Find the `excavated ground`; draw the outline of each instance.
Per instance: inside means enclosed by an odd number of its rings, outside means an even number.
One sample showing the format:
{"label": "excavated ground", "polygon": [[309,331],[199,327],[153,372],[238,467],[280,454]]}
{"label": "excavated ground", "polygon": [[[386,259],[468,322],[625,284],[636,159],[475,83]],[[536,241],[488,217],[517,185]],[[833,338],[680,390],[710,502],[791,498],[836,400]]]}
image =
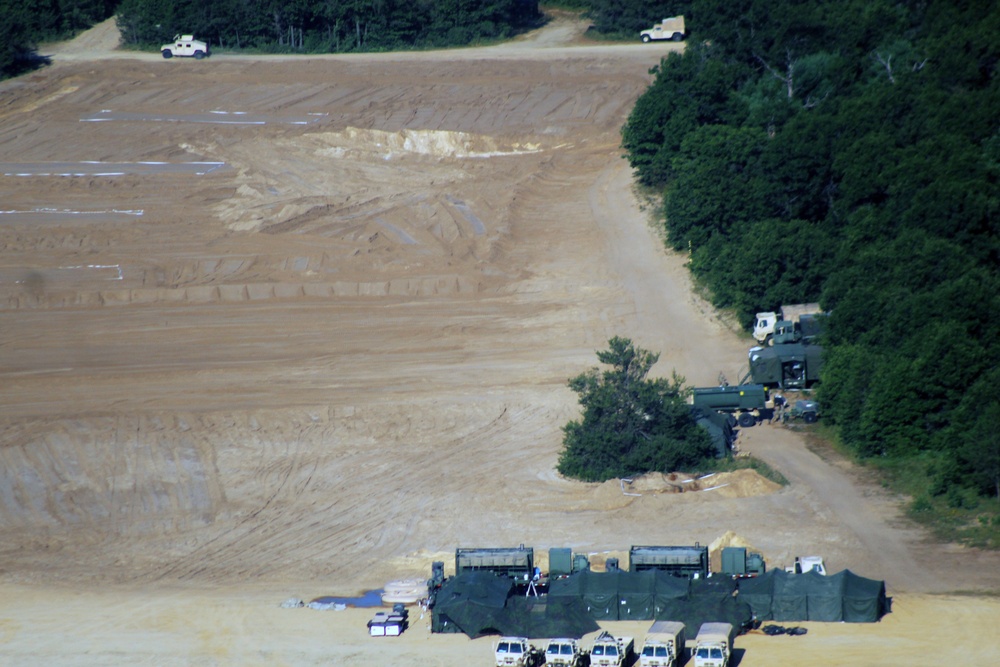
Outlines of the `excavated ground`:
{"label": "excavated ground", "polygon": [[662,55],[679,45],[581,46],[583,23],[558,19],[548,28],[507,46],[434,53],[268,59],[219,55],[201,62],[118,51],[112,23],[51,50],[54,66],[0,86],[0,663],[13,665],[203,664],[488,665],[490,641],[428,635],[425,618],[397,640],[366,637],[366,613],[278,609],[285,597],[356,594],[396,578],[421,577],[460,546],[568,546],[596,557],[637,544],[706,544],[733,530],[778,567],[800,554],[823,554],[829,567],[886,580],[897,604],[883,623],[864,627],[814,624],[805,638],[742,638],[740,665],[784,664],[807,657],[810,664],[936,664],[962,644],[983,663],[1000,657],[993,631],[1000,607],[988,596],[947,597],[943,592],[1000,590],[997,555],[935,544],[899,518],[896,500],[859,479],[849,464],[810,452],[792,429],[762,426],[742,435],[741,447],[785,472],[792,485],[777,491],[758,477],[676,494],[667,483],[587,485],[556,475],[562,425],[579,413],[566,379],[597,363],[594,353],[616,334],[662,354],[657,374],[679,373],[698,386],[737,376],[748,342],[728,329],[692,291],[682,258],[661,251],[619,149],[619,129]]}

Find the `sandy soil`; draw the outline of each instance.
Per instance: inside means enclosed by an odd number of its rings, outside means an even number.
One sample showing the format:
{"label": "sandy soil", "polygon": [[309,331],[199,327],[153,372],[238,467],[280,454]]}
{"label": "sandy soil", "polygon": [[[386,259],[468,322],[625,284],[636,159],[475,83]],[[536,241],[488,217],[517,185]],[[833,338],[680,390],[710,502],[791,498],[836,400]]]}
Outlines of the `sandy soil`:
{"label": "sandy soil", "polygon": [[[731,331],[691,289],[682,258],[660,250],[619,147],[619,129],[659,58],[677,45],[585,45],[581,23],[562,20],[524,40],[493,48],[430,53],[266,59],[218,56],[201,62],[117,51],[114,26],[104,25],[72,43],[50,48],[54,66],[0,86],[0,648],[3,665],[228,664],[489,665],[491,640],[430,635],[420,621],[400,639],[366,637],[367,611],[326,612],[277,608],[284,598],[356,594],[396,578],[428,576],[431,560],[450,560],[457,546],[569,547],[601,557],[634,544],[706,544],[731,530],[761,550],[773,568],[800,554],[823,554],[828,566],[887,581],[894,612],[878,625],[811,624],[805,638],[743,637],[739,664],[938,664],[957,647],[983,665],[1000,660],[994,629],[1000,617],[1000,557],[930,541],[899,517],[897,502],[843,461],[787,428],[760,426],[741,435],[741,448],[774,464],[792,481],[787,488],[624,495],[618,482],[594,486],[564,480],[554,472],[563,424],[578,412],[567,378],[595,364],[594,351],[616,334],[662,354],[656,373],[680,372],[695,386],[738,375],[749,339]],[[190,171],[191,162],[225,164]],[[641,637],[642,623],[621,626]]]}

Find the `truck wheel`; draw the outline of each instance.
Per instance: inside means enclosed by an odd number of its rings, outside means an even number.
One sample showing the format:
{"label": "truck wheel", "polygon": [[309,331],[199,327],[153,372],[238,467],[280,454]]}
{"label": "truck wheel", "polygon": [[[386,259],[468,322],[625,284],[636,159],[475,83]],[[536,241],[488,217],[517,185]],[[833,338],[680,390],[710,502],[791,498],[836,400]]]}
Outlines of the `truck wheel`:
{"label": "truck wheel", "polygon": [[193,55],[196,60],[200,60],[204,58],[205,56],[204,52],[199,50],[195,51]]}
{"label": "truck wheel", "polygon": [[756,421],[755,417],[751,413],[743,412],[738,415],[737,421],[739,426],[745,428],[749,428],[755,425]]}
{"label": "truck wheel", "polygon": [[680,33],[674,33],[671,38],[672,41],[678,42],[682,40],[684,36]]}
{"label": "truck wheel", "polygon": [[811,424],[816,422],[818,418],[816,414],[811,412],[808,412],[803,415],[803,421],[806,423]]}
{"label": "truck wheel", "polygon": [[644,35],[640,38],[643,43],[647,43],[650,41],[650,37],[648,35]]}
{"label": "truck wheel", "polygon": [[164,49],[162,52],[162,55],[164,59],[169,59],[173,57],[172,51],[168,49]]}

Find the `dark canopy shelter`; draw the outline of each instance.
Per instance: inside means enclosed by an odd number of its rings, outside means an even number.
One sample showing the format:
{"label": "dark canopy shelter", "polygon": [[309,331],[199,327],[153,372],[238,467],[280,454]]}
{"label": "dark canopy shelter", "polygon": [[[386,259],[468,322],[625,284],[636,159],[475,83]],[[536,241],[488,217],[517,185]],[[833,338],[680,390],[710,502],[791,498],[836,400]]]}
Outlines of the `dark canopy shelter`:
{"label": "dark canopy shelter", "polygon": [[739,598],[748,604],[758,619],[779,621],[876,622],[889,611],[884,582],[865,578],[846,570],[830,576],[824,576],[812,571],[802,574],[789,574],[781,570],[772,570],[756,578],[740,580],[739,585]]}
{"label": "dark canopy shelter", "polygon": [[574,598],[582,600],[592,619],[599,620],[619,620],[619,587],[620,575],[633,575],[638,574],[621,571],[613,572],[594,572],[586,570],[562,579],[556,580],[550,583],[548,598]]}
{"label": "dark canopy shelter", "polygon": [[751,610],[747,604],[734,597],[735,582],[728,578],[693,580],[654,570],[636,572],[622,571],[609,573],[581,572],[564,579],[551,582],[548,599],[577,598],[583,600],[592,618],[599,620],[671,620],[684,622],[688,632],[695,633],[703,622],[729,622],[740,628],[751,619]]}
{"label": "dark canopy shelter", "polygon": [[511,580],[485,571],[470,571],[447,580],[436,596],[432,614],[432,633],[463,633],[472,638],[490,634],[521,636],[532,638],[553,637],[581,637],[600,628],[579,598],[552,599],[513,595],[513,584]]}

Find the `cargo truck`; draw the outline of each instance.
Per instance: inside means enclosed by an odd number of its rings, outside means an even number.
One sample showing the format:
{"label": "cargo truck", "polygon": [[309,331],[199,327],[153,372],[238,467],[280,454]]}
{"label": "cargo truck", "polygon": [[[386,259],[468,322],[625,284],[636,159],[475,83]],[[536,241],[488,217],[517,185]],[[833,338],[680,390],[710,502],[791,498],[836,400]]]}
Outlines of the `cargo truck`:
{"label": "cargo truck", "polygon": [[605,631],[596,637],[590,653],[591,667],[626,667],[632,664],[634,656],[634,641],[632,637],[614,636]]}
{"label": "cargo truck", "polygon": [[728,667],[732,649],[733,625],[728,623],[703,623],[699,630],[695,642],[695,646],[692,654],[694,667]]}
{"label": "cargo truck", "polygon": [[679,667],[683,664],[685,650],[684,623],[671,621],[655,621],[650,627],[646,634],[640,656],[640,667]]}
{"label": "cargo truck", "polygon": [[764,347],[754,347],[749,350],[749,371],[745,378],[756,384],[771,388],[778,387],[782,389],[805,389],[819,381],[823,363],[823,348],[818,345],[810,345],[796,343]]}
{"label": "cargo truck", "polygon": [[736,386],[723,386],[702,388],[693,388],[692,403],[696,407],[732,414],[736,419],[740,427],[747,428],[756,424],[761,418],[760,411],[768,407],[769,399],[768,388],[762,384],[743,384]]}
{"label": "cargo truck", "polygon": [[546,665],[555,665],[561,667],[587,667],[590,663],[589,654],[580,647],[578,640],[570,638],[556,638],[550,640],[545,650]]}
{"label": "cargo truck", "polygon": [[[756,313],[753,335],[760,344],[766,344],[774,338],[781,322],[781,334],[787,334],[794,330],[795,325],[802,325],[804,320],[815,323],[814,317],[823,313],[818,303],[798,304],[782,305],[779,312],[770,311]],[[797,342],[789,339],[784,342]]]}
{"label": "cargo truck", "polygon": [[681,41],[684,37],[686,33],[684,16],[674,16],[676,17],[666,18],[648,30],[644,30],[640,32],[640,38],[643,43],[660,40]]}

